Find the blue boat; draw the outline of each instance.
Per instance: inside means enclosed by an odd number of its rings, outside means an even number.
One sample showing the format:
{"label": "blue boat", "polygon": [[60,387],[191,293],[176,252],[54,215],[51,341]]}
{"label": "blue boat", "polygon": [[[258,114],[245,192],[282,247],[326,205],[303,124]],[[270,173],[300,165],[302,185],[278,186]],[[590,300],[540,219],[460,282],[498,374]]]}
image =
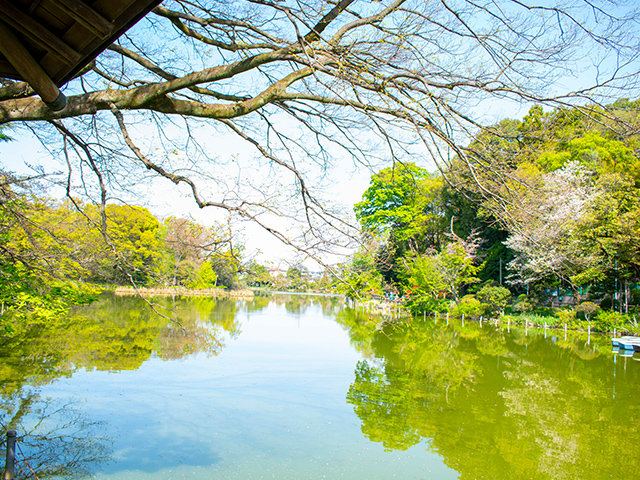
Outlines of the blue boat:
{"label": "blue boat", "polygon": [[627,350],[640,351],[640,338],[636,338],[628,340],[620,340],[619,343],[619,348],[622,350]]}
{"label": "blue boat", "polygon": [[635,340],[640,341],[640,337],[632,336],[621,336],[623,337],[616,338],[612,338],[612,346],[616,347],[620,347],[620,342],[624,342],[633,341]]}

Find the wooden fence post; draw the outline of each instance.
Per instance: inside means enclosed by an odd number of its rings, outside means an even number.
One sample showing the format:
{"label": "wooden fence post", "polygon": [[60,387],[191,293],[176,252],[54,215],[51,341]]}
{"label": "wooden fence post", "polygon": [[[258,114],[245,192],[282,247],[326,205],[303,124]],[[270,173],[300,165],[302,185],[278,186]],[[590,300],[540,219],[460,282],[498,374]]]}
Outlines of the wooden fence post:
{"label": "wooden fence post", "polygon": [[6,460],[4,476],[4,480],[13,480],[14,478],[15,449],[16,437],[16,431],[7,431],[6,450]]}

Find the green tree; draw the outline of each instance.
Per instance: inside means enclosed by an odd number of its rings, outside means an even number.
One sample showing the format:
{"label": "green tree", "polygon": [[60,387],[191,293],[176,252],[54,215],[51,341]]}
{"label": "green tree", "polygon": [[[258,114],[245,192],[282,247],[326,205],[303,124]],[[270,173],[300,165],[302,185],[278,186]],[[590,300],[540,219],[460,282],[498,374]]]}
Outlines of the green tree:
{"label": "green tree", "polygon": [[238,273],[240,269],[241,262],[240,253],[237,249],[229,249],[216,252],[209,257],[209,261],[217,277],[216,286],[221,286],[232,290],[240,288],[239,277]]}
{"label": "green tree", "polygon": [[479,282],[477,275],[481,267],[474,264],[473,253],[465,248],[465,244],[461,242],[452,242],[440,253],[436,264],[436,268],[441,275],[446,291],[454,301],[458,302],[463,288],[473,284]]}
{"label": "green tree", "polygon": [[210,261],[204,261],[201,265],[197,273],[197,275],[194,281],[187,283],[187,286],[191,288],[197,288],[201,289],[208,288],[213,288],[217,283],[217,274],[213,269],[212,265]]}
{"label": "green tree", "polygon": [[481,302],[483,309],[485,315],[491,317],[502,316],[511,296],[511,293],[506,287],[498,286],[484,285],[475,295],[476,299]]}
{"label": "green tree", "polygon": [[171,285],[185,285],[193,282],[200,276],[199,272],[206,260],[210,255],[228,244],[230,236],[222,226],[217,224],[213,227],[208,228],[190,219],[173,217],[167,217],[160,226],[160,235],[162,244],[153,273],[154,281],[160,284]]}
{"label": "green tree", "polygon": [[466,317],[467,319],[480,317],[484,312],[484,305],[473,295],[466,295],[459,300],[459,302],[453,307],[453,313],[462,316]]}
{"label": "green tree", "polygon": [[517,298],[513,304],[512,309],[517,312],[524,313],[530,312],[534,307],[530,301],[529,297],[525,294],[520,294]]}
{"label": "green tree", "polygon": [[377,271],[374,255],[371,250],[364,249],[356,252],[350,262],[341,265],[340,274],[333,284],[333,288],[339,293],[344,294],[348,298],[355,299],[372,295],[381,295],[383,292],[383,279],[381,274]]}
{"label": "green tree", "polygon": [[426,247],[440,247],[443,228],[443,209],[440,194],[443,184],[441,177],[432,174],[412,163],[399,163],[372,175],[369,188],[364,192],[362,201],[353,206],[356,216],[365,231],[374,234],[392,237],[392,241],[408,243],[408,248],[415,252],[423,252]]}
{"label": "green tree", "polygon": [[586,321],[591,322],[592,315],[596,313],[600,308],[599,306],[592,302],[588,301],[589,302],[584,302],[579,305],[576,310],[584,315]]}
{"label": "green tree", "polygon": [[300,290],[304,291],[308,289],[311,278],[307,267],[301,264],[297,264],[289,267],[286,272],[285,277],[289,283],[288,288],[295,290]]}
{"label": "green tree", "polygon": [[99,209],[89,204],[85,209],[88,235],[84,238],[88,247],[88,268],[95,280],[104,282],[127,283],[131,281],[143,283],[148,282],[151,278],[155,263],[161,249],[159,221],[145,208],[125,205],[108,204],[105,209],[106,223],[105,227],[106,237],[100,232],[101,218]]}
{"label": "green tree", "polygon": [[[493,138],[487,131],[479,134],[473,146],[478,161],[491,161],[502,178],[479,172],[485,188],[495,196],[486,195],[482,206],[510,233],[504,244],[515,254],[509,265],[512,274],[508,281],[520,286],[551,283],[559,280],[576,290],[577,286],[597,282],[607,283],[606,278],[616,276],[625,293],[629,292],[627,284],[638,278],[635,244],[630,240],[638,229],[637,183],[639,163],[635,152],[638,146],[637,126],[640,122],[637,102],[622,101],[605,107],[594,107],[594,116],[578,108],[561,108],[546,112],[540,107],[534,107],[522,121],[504,122],[496,126],[495,131],[502,139],[498,148],[489,148]],[[463,169],[461,183],[472,190],[478,191]],[[617,124],[625,124],[626,131],[616,131]]]}
{"label": "green tree", "polygon": [[438,268],[438,258],[434,255],[419,255],[406,260],[408,271],[405,278],[407,302],[407,307],[415,313],[427,311],[437,311],[446,301],[446,286],[442,276]]}
{"label": "green tree", "polygon": [[581,255],[592,255],[595,260],[591,266],[578,274],[575,280],[582,283],[602,281],[607,278],[616,278],[623,301],[619,305],[620,312],[628,313],[631,295],[630,282],[640,282],[640,245],[637,240],[640,233],[640,188],[631,176],[619,173],[602,175],[597,181],[598,193],[586,214],[582,219],[575,233],[582,248]]}
{"label": "green tree", "polygon": [[449,299],[458,303],[467,286],[479,282],[477,275],[481,267],[475,265],[473,254],[475,247],[470,247],[469,243],[459,240],[449,244],[438,253],[415,256],[404,259],[405,270],[403,276],[403,285],[409,297],[407,305],[412,311],[417,312],[426,310],[431,311],[438,309]]}
{"label": "green tree", "polygon": [[243,266],[243,276],[242,278],[245,283],[250,286],[264,286],[272,283],[273,280],[267,267],[254,261],[252,261]]}
{"label": "green tree", "polygon": [[77,248],[69,229],[71,214],[64,206],[36,197],[20,178],[0,171],[0,334],[14,336],[30,324],[40,324],[57,321],[71,305],[88,301],[96,297],[97,290],[68,280],[76,279],[86,273],[75,257]]}

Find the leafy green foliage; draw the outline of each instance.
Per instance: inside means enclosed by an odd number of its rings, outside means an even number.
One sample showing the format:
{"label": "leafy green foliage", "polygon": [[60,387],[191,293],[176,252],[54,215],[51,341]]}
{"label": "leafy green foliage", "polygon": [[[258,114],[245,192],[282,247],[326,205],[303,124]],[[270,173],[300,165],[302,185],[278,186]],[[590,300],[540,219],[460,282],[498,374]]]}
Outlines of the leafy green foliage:
{"label": "leafy green foliage", "polygon": [[513,311],[521,313],[526,313],[531,311],[535,308],[530,301],[529,297],[525,294],[520,294],[517,298],[513,305],[511,307]]}
{"label": "leafy green foliage", "polygon": [[220,234],[186,219],[168,218],[162,225],[146,208],[108,204],[105,209],[106,222],[103,226],[101,209],[97,206],[55,201],[35,195],[22,179],[7,173],[0,173],[0,334],[13,335],[29,325],[55,322],[73,305],[95,299],[96,289],[82,283],[83,279],[103,284],[117,284],[134,282],[140,284],[187,284],[196,288],[208,288],[214,286],[221,275],[225,286],[234,288],[240,259],[226,252],[217,256],[212,264],[205,260],[224,242],[227,234],[220,229]]}
{"label": "leafy green foliage", "polygon": [[221,286],[230,289],[235,289],[239,287],[239,277],[238,273],[240,268],[240,259],[239,254],[236,250],[228,249],[228,250],[217,252],[213,254],[209,257],[209,261],[215,274],[217,277],[217,286]]}
{"label": "leafy green foliage", "polygon": [[363,200],[354,206],[354,211],[364,230],[371,233],[386,235],[392,234],[400,242],[412,240],[422,244],[424,237],[438,238],[442,230],[441,226],[442,206],[438,195],[442,187],[442,178],[430,174],[425,170],[412,163],[402,163],[382,170],[372,176],[370,187],[363,193]]}
{"label": "leafy green foliage", "polygon": [[[484,195],[483,207],[510,233],[505,244],[516,254],[508,266],[511,272],[509,280],[519,287],[550,285],[557,280],[575,289],[579,286],[596,284],[613,286],[612,278],[617,278],[620,286],[625,281],[640,282],[640,275],[638,242],[634,240],[640,233],[640,158],[637,153],[639,145],[640,101],[622,100],[606,107],[588,106],[591,111],[587,116],[584,109],[560,109],[546,112],[536,105],[522,121],[505,121],[480,134],[471,145],[471,160],[476,166],[491,165],[488,169],[478,168],[473,175],[491,195]],[[460,185],[473,194],[482,195],[482,191],[472,179],[469,171],[455,163],[452,172]]]}
{"label": "leafy green foliage", "polygon": [[611,331],[615,328],[620,328],[625,326],[627,317],[624,315],[614,311],[606,311],[602,310],[596,315],[595,320],[595,325],[598,330],[607,331]]}
{"label": "leafy green foliage", "polygon": [[243,271],[243,280],[247,285],[252,286],[264,286],[272,283],[273,279],[271,277],[269,270],[266,266],[260,264],[254,261],[252,261],[244,266]]}
{"label": "leafy green foliage", "polygon": [[460,298],[460,293],[464,287],[478,282],[477,274],[481,267],[474,265],[473,257],[466,252],[461,242],[455,242],[448,245],[439,252],[431,255],[421,255],[403,259],[406,266],[403,286],[408,296],[407,307],[414,312],[442,310],[448,298],[458,302]]}
{"label": "leafy green foliage", "polygon": [[157,285],[192,285],[198,282],[202,275],[199,271],[210,256],[228,243],[229,233],[220,225],[210,228],[206,227],[186,218],[168,217],[161,223],[159,234],[162,245],[155,260],[152,275],[152,282]]}
{"label": "leafy green foliage", "polygon": [[4,141],[8,141],[13,140],[4,132],[7,130],[7,126],[5,123],[4,125],[0,125],[0,142]]}
{"label": "leafy green foliage", "polygon": [[576,310],[573,308],[568,308],[564,309],[561,309],[556,312],[556,316],[557,316],[561,324],[565,324],[569,326],[574,326],[576,321]]}
{"label": "leafy green foliage", "polygon": [[452,314],[459,316],[463,315],[467,318],[478,318],[483,314],[485,309],[482,303],[473,295],[465,295],[458,303],[452,310]]}
{"label": "leafy green foliage", "polygon": [[26,328],[31,328],[36,325],[51,324],[59,323],[70,306],[78,304],[87,303],[96,299],[99,289],[86,284],[57,279],[42,272],[37,272],[25,267],[21,262],[10,265],[4,265],[0,279],[0,336],[12,337],[18,335]]}
{"label": "leafy green foliage", "polygon": [[97,289],[64,278],[81,276],[85,271],[73,257],[74,243],[68,230],[70,214],[63,206],[53,205],[35,197],[27,190],[23,189],[21,180],[9,174],[0,174],[0,336],[15,336],[30,325],[38,325],[57,321],[72,304],[83,303],[95,298]]}
{"label": "leafy green foliage", "polygon": [[351,263],[343,265],[341,270],[340,277],[333,283],[333,287],[336,292],[344,294],[348,298],[354,299],[369,295],[379,295],[383,293],[383,284],[382,275],[377,271],[375,261],[371,252],[358,252],[354,254]]}
{"label": "leafy green foliage", "polygon": [[600,310],[600,307],[593,302],[587,301],[588,302],[583,302],[576,307],[577,312],[582,313],[584,316],[587,322],[590,322],[591,316],[595,313]]}
{"label": "leafy green foliage", "polygon": [[211,262],[206,261],[202,263],[196,277],[195,281],[187,284],[189,288],[201,289],[212,288],[216,285],[217,279],[217,275],[212,266]]}
{"label": "leafy green foliage", "polygon": [[599,194],[582,220],[576,232],[582,242],[583,250],[595,252],[597,260],[590,270],[581,272],[582,276],[576,278],[583,282],[601,279],[605,276],[614,274],[636,281],[640,280],[640,243],[638,237],[640,230],[640,189],[636,188],[635,184],[629,175],[615,173],[601,176],[598,181]]}
{"label": "leafy green foliage", "polygon": [[486,285],[475,294],[476,299],[481,302],[484,315],[490,317],[497,317],[503,314],[511,295],[511,293],[506,287]]}
{"label": "leafy green foliage", "polygon": [[159,222],[146,208],[122,205],[108,204],[106,208],[106,240],[100,231],[101,219],[99,208],[89,204],[84,210],[87,233],[83,241],[86,246],[89,256],[86,261],[96,281],[112,283],[127,283],[132,279],[136,282],[145,283],[150,279],[154,264],[157,259],[161,247]]}
{"label": "leafy green foliage", "polygon": [[414,313],[438,311],[446,304],[446,286],[443,278],[438,269],[439,260],[437,256],[424,255],[411,258],[407,262],[409,271],[405,281],[408,286],[406,290],[407,301],[406,306]]}

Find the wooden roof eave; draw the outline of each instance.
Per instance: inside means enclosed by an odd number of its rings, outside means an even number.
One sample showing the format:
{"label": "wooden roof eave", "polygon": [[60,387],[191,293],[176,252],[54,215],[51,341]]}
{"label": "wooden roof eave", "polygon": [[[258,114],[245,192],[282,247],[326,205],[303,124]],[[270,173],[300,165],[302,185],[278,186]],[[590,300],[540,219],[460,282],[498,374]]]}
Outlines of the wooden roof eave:
{"label": "wooden roof eave", "polygon": [[[66,99],[59,88],[73,78],[81,73],[99,54],[161,2],[160,0],[48,0],[48,4],[57,9],[68,19],[68,28],[62,34],[41,18],[30,14],[39,7],[40,0],[33,0],[28,13],[18,8],[9,0],[0,0],[0,52],[10,64],[0,75],[10,79],[26,81],[48,106],[54,110],[62,110],[66,104]],[[37,50],[40,54],[40,60],[33,54]],[[100,8],[100,13],[93,7]]]}

